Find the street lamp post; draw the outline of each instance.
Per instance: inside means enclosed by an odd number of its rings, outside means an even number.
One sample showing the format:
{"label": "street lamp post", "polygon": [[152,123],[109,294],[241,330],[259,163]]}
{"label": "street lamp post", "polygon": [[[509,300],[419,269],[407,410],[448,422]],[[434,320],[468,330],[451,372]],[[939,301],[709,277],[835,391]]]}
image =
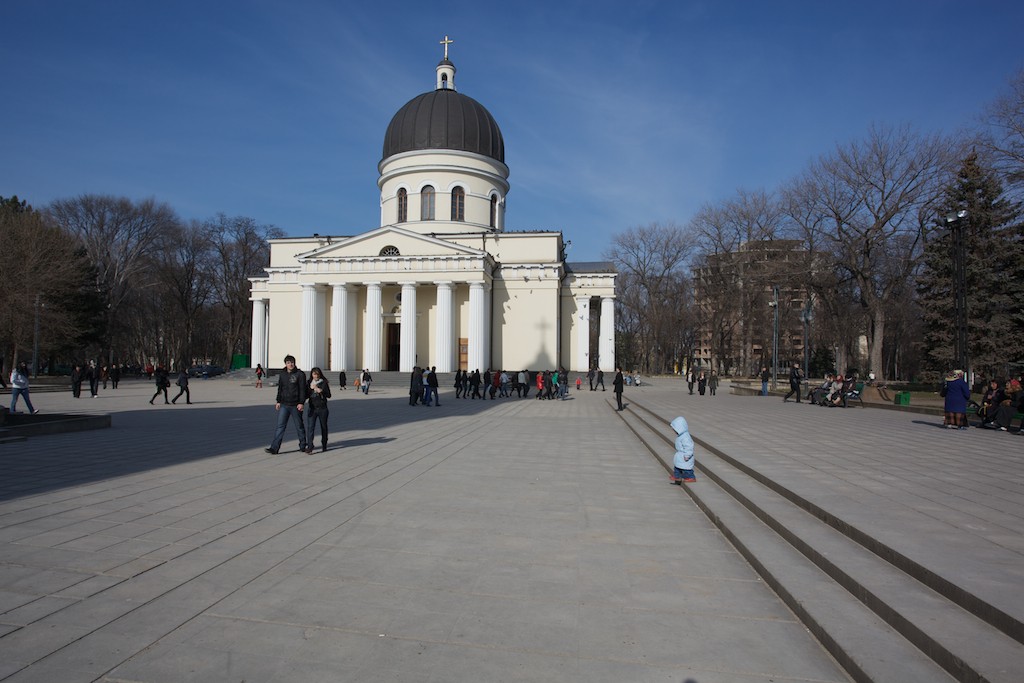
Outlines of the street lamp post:
{"label": "street lamp post", "polygon": [[813,301],[809,295],[804,308],[801,312],[800,319],[803,324],[803,342],[804,378],[809,377],[809,329],[810,323],[813,319],[813,310],[812,312]]}
{"label": "street lamp post", "polygon": [[774,310],[773,333],[773,342],[772,361],[773,365],[772,378],[772,390],[774,391],[777,387],[778,361],[778,344],[779,322],[779,290],[778,286],[773,286],[773,300],[769,304]]}
{"label": "street lamp post", "polygon": [[38,292],[35,298],[34,315],[34,335],[33,344],[32,367],[32,377],[38,377],[39,340],[40,316],[40,294]]}
{"label": "street lamp post", "polygon": [[966,294],[966,245],[964,237],[964,225],[963,220],[967,215],[967,210],[960,210],[945,216],[945,222],[949,225],[952,241],[953,280],[955,299],[955,363],[958,369],[962,369],[968,382],[971,382],[968,353],[968,329]]}

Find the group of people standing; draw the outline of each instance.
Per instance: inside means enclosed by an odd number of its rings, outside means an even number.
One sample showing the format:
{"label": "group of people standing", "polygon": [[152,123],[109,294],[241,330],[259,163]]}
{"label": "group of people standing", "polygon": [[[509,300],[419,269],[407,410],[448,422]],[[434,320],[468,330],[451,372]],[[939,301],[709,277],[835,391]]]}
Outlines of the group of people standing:
{"label": "group of people standing", "polygon": [[703,370],[697,371],[690,369],[686,374],[686,379],[689,395],[693,395],[695,385],[700,396],[705,396],[707,391],[713,396],[715,395],[719,384],[719,378],[717,372],[713,370],[708,376]]}
{"label": "group of people standing", "polygon": [[409,401],[410,406],[420,405],[441,407],[438,391],[439,387],[436,372],[436,365],[426,369],[415,365],[410,378]]}
{"label": "group of people standing", "polygon": [[100,384],[105,391],[110,383],[112,389],[117,389],[121,376],[121,366],[117,364],[98,366],[94,359],[85,364],[76,362],[73,366],[70,378],[73,396],[77,399],[81,397],[83,384],[87,385],[92,399],[97,397]]}

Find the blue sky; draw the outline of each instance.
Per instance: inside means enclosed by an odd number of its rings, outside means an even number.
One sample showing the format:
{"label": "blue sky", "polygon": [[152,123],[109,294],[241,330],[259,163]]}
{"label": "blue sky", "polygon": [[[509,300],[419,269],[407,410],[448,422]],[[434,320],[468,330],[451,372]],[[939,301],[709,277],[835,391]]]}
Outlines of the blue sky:
{"label": "blue sky", "polygon": [[484,103],[502,128],[511,175],[506,219],[509,230],[560,229],[573,241],[570,260],[598,260],[616,233],[655,221],[685,224],[702,205],[731,197],[738,188],[775,190],[837,144],[863,138],[871,123],[910,124],[919,131],[951,133],[974,126],[985,105],[1006,91],[1009,78],[1024,66],[1024,3],[1005,1],[657,1],[439,2],[219,1],[192,2],[8,0],[0,8],[5,25],[0,49],[5,85],[0,117],[0,196],[17,195],[38,207],[55,199],[93,193],[164,200],[186,219],[205,219],[222,212],[276,225],[292,235],[358,233],[379,226],[378,164],[387,123],[404,102],[434,87],[441,38],[449,34],[458,90]]}

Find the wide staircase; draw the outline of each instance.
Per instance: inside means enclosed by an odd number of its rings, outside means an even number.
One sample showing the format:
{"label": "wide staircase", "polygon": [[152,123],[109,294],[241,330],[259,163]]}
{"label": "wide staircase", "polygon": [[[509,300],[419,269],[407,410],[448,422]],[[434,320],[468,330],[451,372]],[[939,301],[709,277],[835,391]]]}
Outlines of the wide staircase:
{"label": "wide staircase", "polygon": [[[785,486],[696,437],[699,485],[683,489],[856,681],[928,682],[939,681],[1018,683],[1024,679],[1024,623],[1001,607],[927,568],[879,540],[873,528],[858,528]],[[666,418],[649,409],[634,394],[628,411],[616,412],[662,466],[672,472],[673,442],[665,432]]]}

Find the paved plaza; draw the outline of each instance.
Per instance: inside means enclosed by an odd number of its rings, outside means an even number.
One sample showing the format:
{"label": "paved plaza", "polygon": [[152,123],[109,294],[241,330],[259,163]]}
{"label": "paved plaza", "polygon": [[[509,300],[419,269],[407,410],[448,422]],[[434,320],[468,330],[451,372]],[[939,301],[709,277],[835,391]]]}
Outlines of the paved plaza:
{"label": "paved plaza", "polygon": [[[0,680],[144,682],[213,681],[493,681],[664,682],[849,681],[848,676],[682,488],[668,485],[665,472],[607,402],[612,392],[571,392],[570,401],[458,400],[443,389],[441,407],[410,407],[399,389],[336,392],[331,405],[332,440],[327,453],[300,454],[291,430],[279,455],[264,453],[274,428],[273,390],[222,378],[192,382],[193,405],[148,406],[152,384],[130,381],[93,399],[39,392],[32,401],[45,412],[111,413],[111,429],[40,437],[0,447]],[[687,415],[695,437],[742,457],[876,527],[947,574],[962,578],[1017,619],[1021,616],[1022,504],[1020,466],[1024,437],[987,431],[949,432],[936,427],[941,418],[871,409],[830,410],[757,397],[686,395],[684,384],[667,378],[625,394],[659,416]]]}

